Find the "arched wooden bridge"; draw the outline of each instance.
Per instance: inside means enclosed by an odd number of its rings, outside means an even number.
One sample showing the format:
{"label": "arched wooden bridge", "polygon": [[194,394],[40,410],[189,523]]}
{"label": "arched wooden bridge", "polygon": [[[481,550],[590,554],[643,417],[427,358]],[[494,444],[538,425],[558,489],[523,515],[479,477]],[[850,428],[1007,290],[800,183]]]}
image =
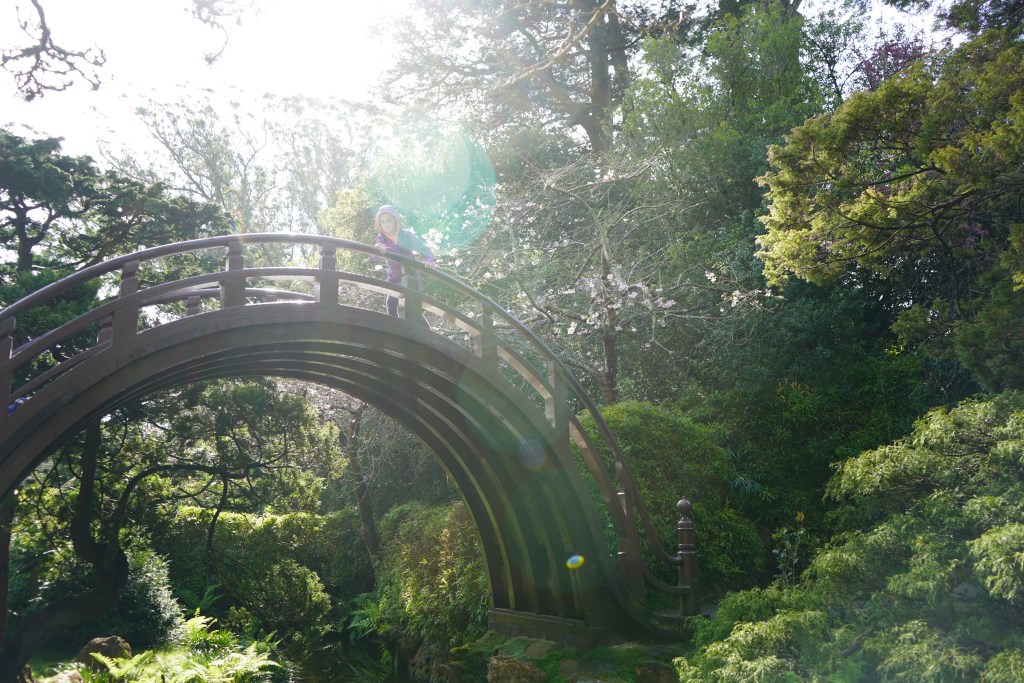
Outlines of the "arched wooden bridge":
{"label": "arched wooden bridge", "polygon": [[[158,391],[197,380],[244,375],[280,376],[321,383],[355,396],[401,422],[430,448],[458,488],[478,529],[492,594],[491,628],[499,631],[589,641],[642,630],[678,636],[685,615],[696,611],[695,558],[689,519],[680,520],[680,546],[670,554],[661,547],[615,441],[587,393],[549,348],[512,316],[482,294],[439,270],[424,268],[425,293],[338,268],[338,262],[357,264],[380,257],[370,245],[316,236],[273,233],[225,236],[155,247],[89,267],[0,310],[0,405],[17,406],[0,419],[0,500],[11,492],[59,443],[120,406]],[[97,279],[109,296],[92,310],[14,349],[16,317],[59,299],[76,286]],[[569,399],[592,415],[615,458],[614,472],[608,473],[569,405]],[[94,346],[38,373],[31,370],[67,339],[95,333]],[[661,560],[678,568],[679,585],[667,585],[641,562],[641,535]],[[184,278],[161,277],[185,258],[226,265]],[[659,614],[648,606],[651,588],[679,597],[676,614]],[[381,306],[384,293],[404,300],[404,318],[393,318],[362,305]],[[597,484],[606,514],[587,487],[587,477]],[[252,266],[266,260],[310,265]],[[566,560],[578,554],[584,564],[570,569]],[[409,269],[421,269],[413,260],[395,257]],[[433,329],[417,323],[425,312]]]}

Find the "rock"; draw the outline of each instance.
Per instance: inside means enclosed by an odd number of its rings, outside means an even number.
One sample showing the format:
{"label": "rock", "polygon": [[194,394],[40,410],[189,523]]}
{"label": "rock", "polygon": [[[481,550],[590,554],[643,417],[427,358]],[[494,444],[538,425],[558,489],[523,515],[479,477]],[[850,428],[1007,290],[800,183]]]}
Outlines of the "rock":
{"label": "rock", "polygon": [[537,666],[531,662],[516,659],[512,657],[502,656],[493,656],[488,662],[487,683],[543,683],[544,679],[543,674]]}
{"label": "rock", "polygon": [[421,647],[421,640],[415,636],[410,634],[403,634],[398,641],[397,653],[397,657],[400,662],[407,663],[411,662],[419,654]]}
{"label": "rock", "polygon": [[558,661],[559,676],[566,677],[573,676],[579,672],[579,664],[578,660],[572,659]]}
{"label": "rock", "polygon": [[47,679],[45,683],[85,683],[82,674],[76,670],[67,670],[69,671],[64,671],[51,678]]}
{"label": "rock", "polygon": [[552,641],[548,640],[535,639],[530,641],[525,651],[525,657],[532,659],[538,659],[542,658],[557,648],[558,644]]}
{"label": "rock", "polygon": [[130,645],[123,639],[117,636],[95,638],[89,641],[77,655],[76,662],[94,671],[104,671],[105,667],[90,654],[97,653],[112,659],[121,658],[127,658],[132,656]]}
{"label": "rock", "polygon": [[637,666],[635,671],[637,678],[637,683],[678,683],[679,679],[679,675],[674,668],[666,664],[654,663],[645,663]]}
{"label": "rock", "polygon": [[440,659],[435,659],[431,665],[430,680],[445,683],[462,683],[464,678],[461,667],[452,662]]}
{"label": "rock", "polygon": [[32,673],[31,667],[27,665],[17,675],[14,680],[14,683],[35,683]]}
{"label": "rock", "polygon": [[431,673],[431,667],[436,658],[432,649],[424,645],[418,649],[412,658],[408,660],[408,666],[412,671],[417,672],[422,678],[429,678]]}

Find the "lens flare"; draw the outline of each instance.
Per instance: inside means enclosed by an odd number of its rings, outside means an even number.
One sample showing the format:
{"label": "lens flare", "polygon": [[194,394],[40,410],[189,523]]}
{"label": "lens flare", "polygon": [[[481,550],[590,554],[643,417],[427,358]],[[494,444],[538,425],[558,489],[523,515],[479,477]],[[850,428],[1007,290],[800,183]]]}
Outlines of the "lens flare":
{"label": "lens flare", "polygon": [[414,121],[387,147],[387,152],[375,160],[372,175],[383,196],[410,213],[418,233],[437,243],[444,250],[456,250],[471,244],[487,229],[494,211],[496,175],[489,157],[481,145],[461,131],[445,130],[437,121]]}
{"label": "lens flare", "polygon": [[584,563],[584,556],[577,554],[573,554],[566,562],[566,567],[571,570],[579,569]]}
{"label": "lens flare", "polygon": [[527,469],[533,472],[540,470],[543,466],[545,461],[545,455],[543,450],[537,440],[532,438],[527,438],[520,442],[517,451],[518,458],[521,464]]}

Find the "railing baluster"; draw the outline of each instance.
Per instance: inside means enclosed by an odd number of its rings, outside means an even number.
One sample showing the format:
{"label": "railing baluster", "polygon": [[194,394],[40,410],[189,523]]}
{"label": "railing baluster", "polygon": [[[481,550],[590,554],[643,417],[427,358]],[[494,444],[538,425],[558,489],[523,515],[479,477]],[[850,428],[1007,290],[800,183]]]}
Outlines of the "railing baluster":
{"label": "railing baluster", "polygon": [[[406,288],[410,290],[403,298],[404,304],[404,319],[411,321],[420,321],[422,314],[422,293],[417,285],[421,284],[420,279],[416,275],[410,276],[407,273],[402,279],[402,283]],[[409,280],[413,280],[414,287],[409,287]]]}
{"label": "railing baluster", "polygon": [[242,240],[236,238],[229,242],[225,269],[228,276],[221,280],[221,308],[240,306],[244,304],[244,297],[245,281],[240,272],[244,269],[243,246]]}
{"label": "railing baluster", "polygon": [[494,333],[493,322],[493,313],[489,305],[483,303],[480,323],[481,331],[475,335],[474,342],[474,351],[480,357],[491,367],[496,367],[498,362],[497,347],[497,339]]}
{"label": "railing baluster", "polygon": [[635,516],[624,491],[618,491],[617,496],[617,501],[623,513],[625,522],[623,531],[624,536],[619,539],[617,555],[618,563],[624,579],[631,593],[642,602],[644,598],[644,579],[641,564],[643,560],[640,556],[640,548]]}
{"label": "railing baluster", "polygon": [[197,295],[190,295],[187,299],[186,315],[191,316],[199,314],[201,310],[200,304],[202,299]]}
{"label": "railing baluster", "polygon": [[677,528],[679,566],[678,567],[678,581],[680,586],[686,586],[690,589],[686,594],[680,595],[680,615],[685,616],[692,616],[700,614],[697,555],[693,522],[691,517],[692,505],[687,499],[683,498],[677,503],[677,509],[681,515]]}
{"label": "railing baluster", "polygon": [[568,418],[568,407],[566,399],[565,385],[557,371],[557,365],[552,361],[547,361],[548,378],[553,392],[545,398],[545,416],[555,431],[557,442],[568,444],[569,437]]}
{"label": "railing baluster", "polygon": [[[0,323],[0,359],[5,361],[11,358],[11,354],[13,349],[13,336],[15,325],[15,319],[12,317],[6,319]],[[11,395],[12,378],[12,374],[6,374],[0,378],[0,405],[4,411],[3,414],[6,417]]]}
{"label": "railing baluster", "polygon": [[113,338],[113,316],[107,316],[100,321],[97,336],[97,345],[110,343]]}
{"label": "railing baluster", "polygon": [[322,272],[317,278],[315,284],[315,299],[322,304],[334,305],[338,304],[338,288],[339,280],[337,274],[336,246],[332,244],[325,244],[322,248],[320,267]]}
{"label": "railing baluster", "polygon": [[[139,312],[138,306],[125,306],[113,312],[112,333],[114,341],[133,336],[138,332]],[[125,297],[135,293],[138,289],[138,281],[137,274],[139,267],[139,261],[135,260],[123,264],[119,293],[119,297]]]}

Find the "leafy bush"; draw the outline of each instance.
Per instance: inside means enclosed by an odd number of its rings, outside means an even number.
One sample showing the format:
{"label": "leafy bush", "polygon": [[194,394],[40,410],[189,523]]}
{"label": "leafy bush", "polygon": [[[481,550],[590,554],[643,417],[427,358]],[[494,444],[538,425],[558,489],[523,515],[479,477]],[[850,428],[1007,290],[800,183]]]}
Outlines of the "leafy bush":
{"label": "leafy bush", "polygon": [[235,590],[245,598],[246,608],[258,618],[260,627],[266,632],[291,633],[312,633],[322,629],[331,606],[330,598],[326,593],[316,573],[290,559],[285,558],[273,563],[264,571],[243,576],[234,586]]}
{"label": "leafy bush", "polygon": [[182,625],[181,633],[176,646],[140,653],[130,658],[115,659],[94,655],[106,668],[109,679],[137,681],[141,683],[179,683],[242,682],[255,683],[293,680],[286,666],[274,658],[272,645],[267,641],[256,641],[245,645],[228,631],[213,628],[214,620],[208,617],[197,615]]}
{"label": "leafy bush", "polygon": [[117,603],[116,614],[120,622],[110,625],[105,632],[118,633],[136,647],[147,647],[166,640],[183,622],[182,608],[173,595],[169,584],[167,560],[147,549],[133,551],[129,557],[129,582]]}
{"label": "leafy bush", "polygon": [[1024,552],[1024,505],[1020,494],[1024,473],[1024,394],[1010,392],[990,398],[966,401],[953,409],[935,409],[919,422],[911,436],[844,462],[828,488],[832,496],[850,509],[842,519],[859,526],[836,536],[813,560],[795,587],[781,585],[729,595],[712,620],[695,619],[697,652],[677,662],[683,681],[770,680],[1019,680],[1024,666],[1024,576],[1020,559]]}
{"label": "leafy bush", "polygon": [[[729,494],[733,471],[726,452],[716,443],[711,429],[693,423],[681,414],[648,403],[626,402],[603,408],[601,414],[617,440],[657,529],[661,530],[661,542],[670,553],[677,545],[676,527],[680,516],[675,504],[684,496],[692,503],[702,593],[716,594],[728,589],[753,583],[763,572],[764,546],[753,525],[731,505]],[[670,581],[674,580],[674,570],[656,561],[652,551],[645,554],[650,567]],[[612,468],[611,453],[599,444],[600,454],[608,468]],[[581,421],[585,429],[594,434],[593,420],[585,415]]]}
{"label": "leafy bush", "polygon": [[381,522],[381,538],[386,539],[378,562],[375,618],[379,619],[378,632],[393,628],[415,635],[425,643],[446,649],[479,637],[485,632],[490,593],[476,530],[463,504],[459,502],[451,506],[429,507],[419,503],[409,503],[392,509]]}
{"label": "leafy bush", "polygon": [[[89,623],[73,629],[66,634],[66,640],[83,644],[98,634],[119,634],[135,647],[146,647],[164,641],[171,636],[183,621],[181,606],[172,594],[168,578],[168,567],[166,559],[136,541],[127,551],[129,562],[128,583],[113,608]],[[16,574],[18,589],[12,596],[11,611],[25,617],[46,605],[64,597],[82,594],[84,586],[91,585],[92,568],[82,561],[65,545],[39,558],[33,567],[33,571],[24,575]],[[23,553],[16,535],[13,555],[20,558]]]}
{"label": "leafy bush", "polygon": [[320,631],[332,604],[339,604],[372,588],[372,569],[359,533],[358,517],[354,508],[338,511],[325,516],[304,513],[258,516],[226,512],[219,516],[215,530],[213,554],[206,550],[206,538],[214,512],[198,508],[181,508],[162,542],[172,558],[172,576],[176,593],[189,597],[192,610],[204,602],[208,605],[211,594],[221,595],[213,615],[226,617],[230,608],[243,609],[260,629],[292,634],[301,630]]}

